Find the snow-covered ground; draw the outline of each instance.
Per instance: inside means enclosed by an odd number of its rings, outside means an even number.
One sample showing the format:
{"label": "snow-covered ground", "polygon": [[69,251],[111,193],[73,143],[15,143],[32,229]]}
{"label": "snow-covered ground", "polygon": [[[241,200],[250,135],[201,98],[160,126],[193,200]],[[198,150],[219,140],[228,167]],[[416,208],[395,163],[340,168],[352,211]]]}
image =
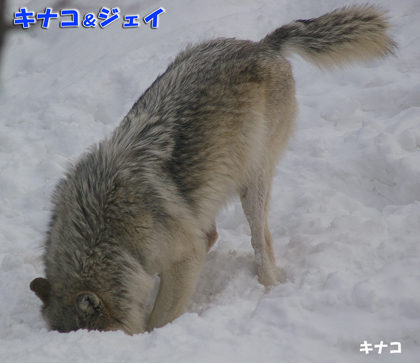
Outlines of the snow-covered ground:
{"label": "snow-covered ground", "polygon": [[[93,143],[102,139],[114,129],[139,96],[188,43],[221,36],[258,40],[275,28],[294,19],[315,17],[349,3],[342,0],[204,0],[123,1],[108,3],[96,0],[79,0],[64,8],[76,8],[82,14],[99,11],[102,6],[119,6],[123,15],[140,14],[141,18],[162,6],[166,11],[160,17],[159,28],[154,30],[143,23],[138,29],[122,29],[120,20],[104,29],[61,29],[55,19],[49,29],[41,29],[39,24],[8,36],[1,69],[0,108],[0,363],[63,362],[250,362],[315,363],[358,362],[418,362],[420,353],[420,4],[418,0],[372,0],[390,10],[394,39],[399,43],[398,56],[332,73],[322,72],[297,57],[293,59],[300,113],[297,131],[275,176],[270,217],[278,266],[284,282],[265,294],[255,275],[249,229],[237,200],[218,219],[219,240],[208,255],[197,289],[187,312],[171,324],[149,333],[129,337],[121,332],[94,332],[80,331],[64,334],[48,331],[39,311],[41,303],[27,286],[32,279],[43,274],[41,245],[50,214],[50,199],[53,188],[68,164]],[[13,0],[6,15],[10,18],[22,5],[38,13],[53,5],[55,1]],[[383,341],[382,355],[377,347],[367,355],[359,349],[364,341],[375,345]],[[401,353],[390,353],[398,348],[401,343]]]}

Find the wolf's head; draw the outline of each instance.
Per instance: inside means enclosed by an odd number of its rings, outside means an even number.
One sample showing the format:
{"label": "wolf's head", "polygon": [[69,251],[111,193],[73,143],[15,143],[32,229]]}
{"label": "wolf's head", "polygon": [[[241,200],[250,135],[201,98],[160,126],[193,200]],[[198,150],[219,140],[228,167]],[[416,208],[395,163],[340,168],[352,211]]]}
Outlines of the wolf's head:
{"label": "wolf's head", "polygon": [[54,281],[40,277],[34,279],[30,284],[30,288],[40,299],[43,303],[41,311],[50,329],[62,332],[68,332],[80,329],[107,331],[112,330],[122,330],[129,335],[144,332],[146,321],[146,300],[154,285],[154,279],[146,273],[140,264],[136,263],[132,257],[127,255],[124,259],[125,263],[122,277],[115,279],[115,285],[110,285],[95,292],[78,287],[70,288],[74,285],[68,282],[65,286],[60,280]]}
{"label": "wolf's head", "polygon": [[31,282],[30,287],[41,300],[43,302],[42,313],[47,323],[52,330],[56,330],[60,332],[67,332],[80,329],[97,330],[112,330],[123,329],[122,325],[117,322],[110,310],[98,296],[93,292],[85,291],[74,294],[59,296],[53,292],[52,286],[47,279],[39,277],[35,279]]}

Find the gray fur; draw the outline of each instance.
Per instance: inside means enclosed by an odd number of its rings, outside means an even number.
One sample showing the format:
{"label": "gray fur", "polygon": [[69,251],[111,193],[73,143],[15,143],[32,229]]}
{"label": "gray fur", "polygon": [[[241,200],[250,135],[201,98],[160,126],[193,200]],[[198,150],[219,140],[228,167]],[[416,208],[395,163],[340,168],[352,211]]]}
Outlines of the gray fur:
{"label": "gray fur", "polygon": [[[233,195],[239,195],[250,226],[260,282],[267,287],[275,285],[279,280],[267,218],[271,184],[276,165],[293,131],[297,111],[294,82],[290,65],[283,55],[295,51],[321,66],[341,65],[345,62],[383,56],[391,52],[395,45],[386,33],[388,27],[382,11],[370,6],[354,6],[340,9],[316,19],[295,21],[278,29],[259,42],[230,39],[217,39],[189,48],[183,52],[137,101],[119,126],[108,139],[93,147],[71,168],[58,186],[53,198],[54,209],[45,245],[44,257],[46,278],[34,279],[31,288],[43,302],[43,314],[51,328],[64,332],[81,328],[105,330],[121,329],[130,334],[163,326],[181,314],[193,290],[207,251],[217,239],[215,219],[220,210]],[[160,274],[160,289],[150,318],[146,317],[145,302],[152,287],[154,273]]]}

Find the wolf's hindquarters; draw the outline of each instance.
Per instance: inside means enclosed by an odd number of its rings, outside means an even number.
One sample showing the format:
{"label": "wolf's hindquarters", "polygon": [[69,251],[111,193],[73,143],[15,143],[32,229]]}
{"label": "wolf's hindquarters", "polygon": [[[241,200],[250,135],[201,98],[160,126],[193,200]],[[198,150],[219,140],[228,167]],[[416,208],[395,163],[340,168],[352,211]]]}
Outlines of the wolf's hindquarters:
{"label": "wolf's hindquarters", "polygon": [[297,20],[281,27],[265,37],[262,42],[286,55],[293,52],[314,63],[321,68],[331,68],[348,64],[357,61],[364,61],[393,54],[396,45],[387,33],[390,26],[385,15],[386,11],[371,5],[355,5],[334,10],[320,17],[306,20]]}

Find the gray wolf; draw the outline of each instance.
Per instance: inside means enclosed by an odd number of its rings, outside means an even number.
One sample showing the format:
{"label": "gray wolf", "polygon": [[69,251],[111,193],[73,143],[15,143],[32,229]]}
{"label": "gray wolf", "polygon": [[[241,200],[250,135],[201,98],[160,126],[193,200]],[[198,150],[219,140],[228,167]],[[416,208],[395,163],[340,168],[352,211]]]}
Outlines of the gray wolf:
{"label": "gray wolf", "polygon": [[[272,246],[273,242],[267,221],[272,180],[276,165],[292,134],[297,113],[295,86],[290,63],[284,56],[297,53],[320,67],[329,69],[356,61],[364,61],[392,54],[396,45],[387,33],[389,26],[383,10],[369,5],[343,7],[315,19],[294,21],[277,29],[258,42],[232,39],[217,39],[186,48],[143,94],[109,138],[94,146],[75,163],[59,183],[53,197],[53,212],[44,247],[45,278],[36,278],[29,286],[43,302],[42,313],[51,329],[66,332],[79,329],[122,330],[129,334],[151,331],[172,321],[182,313],[193,291],[207,252],[217,238],[215,219],[218,213],[234,195],[238,194],[251,229],[251,238],[260,283],[267,287],[278,284],[279,278]],[[151,289],[155,273],[160,276],[160,288],[150,317],[146,316],[145,301]]]}

